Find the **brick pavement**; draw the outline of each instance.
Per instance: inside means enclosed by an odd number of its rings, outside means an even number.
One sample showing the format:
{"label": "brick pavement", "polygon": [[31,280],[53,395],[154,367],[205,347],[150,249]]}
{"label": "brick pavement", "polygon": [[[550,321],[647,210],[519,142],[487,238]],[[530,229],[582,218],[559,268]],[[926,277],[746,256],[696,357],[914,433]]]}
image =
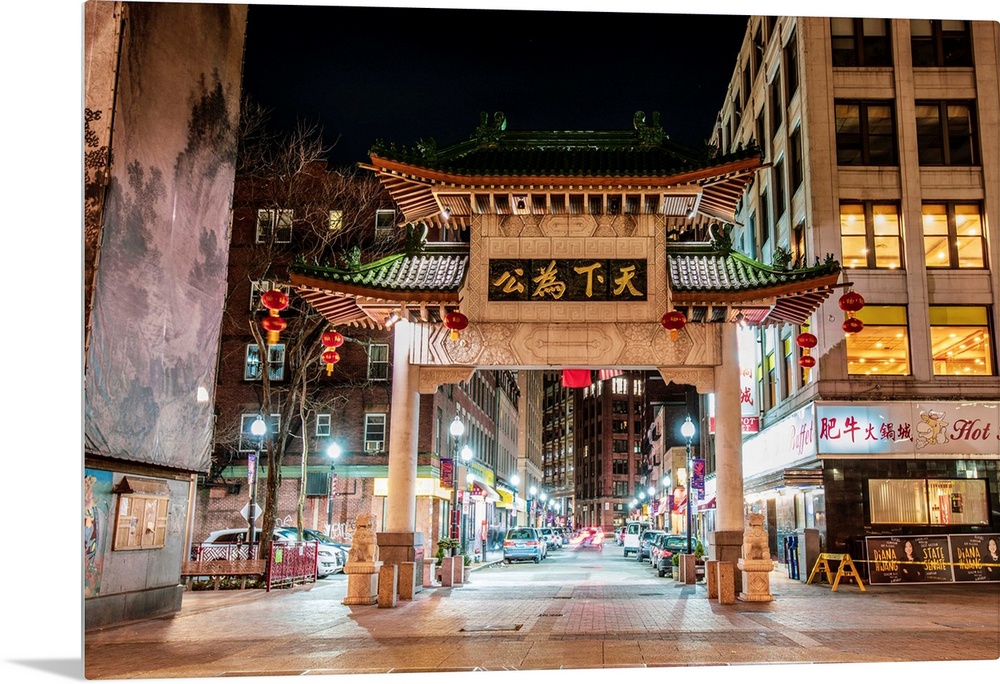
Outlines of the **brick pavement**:
{"label": "brick pavement", "polygon": [[85,637],[85,671],[88,679],[365,674],[662,667],[688,665],[906,663],[937,663],[954,676],[957,661],[973,673],[989,667],[1000,677],[1000,585],[876,586],[863,593],[849,583],[832,592],[826,584],[806,585],[771,572],[772,602],[723,605],[708,599],[705,584],[687,585],[651,575],[626,582],[590,582],[582,575],[555,574],[542,565],[524,575],[499,566],[477,568],[469,584],[457,588],[429,588],[393,608],[342,605],[346,584],[342,577],[290,590],[193,592],[185,597],[183,610],[178,616],[89,632]]}

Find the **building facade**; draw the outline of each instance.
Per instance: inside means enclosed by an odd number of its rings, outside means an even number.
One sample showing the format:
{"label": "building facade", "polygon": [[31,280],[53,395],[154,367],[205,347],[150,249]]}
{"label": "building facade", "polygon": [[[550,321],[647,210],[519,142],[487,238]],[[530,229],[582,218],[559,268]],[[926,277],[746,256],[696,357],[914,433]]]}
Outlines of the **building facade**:
{"label": "building facade", "polygon": [[1000,234],[1000,164],[998,60],[1000,29],[995,22],[954,20],[794,17],[751,17],[713,140],[722,150],[757,140],[768,162],[742,196],[734,245],[743,253],[774,264],[807,264],[831,254],[844,267],[849,290],[864,297],[860,311],[843,299],[826,301],[804,326],[772,326],[740,336],[745,417],[743,449],[746,507],[766,514],[772,552],[780,557],[788,538],[815,529],[821,548],[866,560],[884,546],[911,535],[931,554],[961,557],[1000,529],[1000,454],[996,334],[1000,313]]}
{"label": "building facade", "polygon": [[543,476],[541,488],[545,495],[544,505],[546,524],[574,527],[575,498],[574,427],[574,391],[562,384],[562,372],[548,371],[543,374],[543,417],[542,436]]}
{"label": "building facade", "polygon": [[544,371],[522,369],[517,371],[518,384],[521,391],[519,396],[518,415],[517,468],[520,493],[516,500],[517,524],[523,526],[535,526],[535,511],[538,501],[537,496],[543,487],[542,448],[544,388]]}

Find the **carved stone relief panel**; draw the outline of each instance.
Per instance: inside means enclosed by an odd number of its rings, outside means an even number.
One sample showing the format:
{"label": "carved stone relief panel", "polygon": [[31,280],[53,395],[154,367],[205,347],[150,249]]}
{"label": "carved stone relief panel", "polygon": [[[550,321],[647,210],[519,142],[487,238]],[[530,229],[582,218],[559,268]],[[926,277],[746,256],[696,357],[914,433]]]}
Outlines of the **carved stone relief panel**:
{"label": "carved stone relief panel", "polygon": [[475,371],[475,367],[451,366],[420,366],[419,373],[418,390],[420,394],[434,394],[442,384],[455,384],[469,381]]}
{"label": "carved stone relief panel", "polygon": [[657,369],[666,383],[673,382],[677,384],[685,384],[694,386],[699,394],[708,394],[715,391],[715,375],[713,367],[661,367]]}

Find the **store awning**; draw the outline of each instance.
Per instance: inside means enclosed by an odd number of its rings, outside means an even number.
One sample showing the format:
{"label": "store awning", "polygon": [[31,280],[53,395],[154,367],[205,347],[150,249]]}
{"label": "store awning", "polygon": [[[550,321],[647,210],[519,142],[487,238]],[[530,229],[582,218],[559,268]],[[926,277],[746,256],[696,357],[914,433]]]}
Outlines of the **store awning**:
{"label": "store awning", "polygon": [[497,491],[485,483],[476,481],[472,486],[471,495],[484,497],[485,501],[490,502],[497,502],[501,500],[501,498]]}
{"label": "store awning", "polygon": [[698,505],[697,509],[699,513],[700,512],[716,509],[716,499],[717,498],[713,497],[708,500]]}

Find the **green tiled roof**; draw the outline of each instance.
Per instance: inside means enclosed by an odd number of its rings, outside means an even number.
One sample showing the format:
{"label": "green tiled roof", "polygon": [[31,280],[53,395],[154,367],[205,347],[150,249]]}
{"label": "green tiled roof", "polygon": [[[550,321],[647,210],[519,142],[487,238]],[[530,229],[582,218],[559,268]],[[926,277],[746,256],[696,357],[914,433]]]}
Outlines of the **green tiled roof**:
{"label": "green tiled roof", "polygon": [[591,177],[598,176],[669,176],[720,165],[727,162],[761,157],[759,149],[753,145],[724,156],[714,156],[714,149],[693,150],[670,141],[660,125],[658,113],[653,112],[652,123],[647,124],[643,112],[637,112],[633,119],[633,130],[607,131],[508,131],[503,113],[497,112],[491,124],[484,113],[479,127],[468,140],[440,148],[434,140],[421,141],[409,149],[377,141],[369,151],[371,155],[436,171],[461,175],[515,175]]}
{"label": "green tiled roof", "polygon": [[396,254],[353,269],[343,269],[297,262],[289,267],[289,272],[326,281],[363,288],[397,293],[410,292],[454,292],[461,288],[467,269],[468,253],[438,253],[428,252],[414,255]]}
{"label": "green tiled roof", "polygon": [[785,270],[767,266],[736,252],[718,250],[707,244],[693,245],[680,245],[668,247],[668,271],[672,290],[677,293],[744,292],[769,289],[797,283],[805,283],[816,278],[840,273],[840,266],[835,260],[807,268]]}

